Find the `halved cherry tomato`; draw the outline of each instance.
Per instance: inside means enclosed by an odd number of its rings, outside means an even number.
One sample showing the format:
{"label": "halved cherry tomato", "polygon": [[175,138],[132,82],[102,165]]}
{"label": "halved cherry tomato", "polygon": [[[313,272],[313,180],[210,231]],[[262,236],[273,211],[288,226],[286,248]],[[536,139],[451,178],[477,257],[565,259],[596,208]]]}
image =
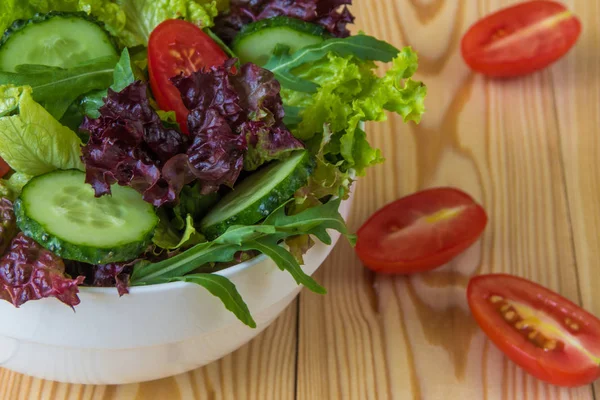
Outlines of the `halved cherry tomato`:
{"label": "halved cherry tomato", "polygon": [[358,238],[356,249],[358,256],[365,265],[376,272],[395,274],[406,274],[428,270],[441,266],[468,248],[479,238],[487,223],[487,216],[483,208],[464,192],[451,188],[433,188],[413,194],[390,203],[375,213],[357,232]]}
{"label": "halved cherry tomato", "polygon": [[501,77],[509,77],[523,75],[544,68],[562,57],[576,42],[581,32],[581,22],[564,5],[551,1],[536,0],[522,3],[503,9],[480,20],[473,25],[462,38],[461,49],[464,60],[473,70],[490,76]]}
{"label": "halved cherry tomato", "polygon": [[9,172],[11,168],[10,167],[1,157],[0,160],[0,178],[1,178]]}
{"label": "halved cherry tomato", "polygon": [[541,380],[557,385],[568,387],[586,385],[600,377],[600,320],[575,304],[556,293],[533,282],[510,275],[498,274],[476,276],[470,280],[467,291],[468,302],[473,315],[480,327],[496,346],[510,359],[532,375]]}
{"label": "halved cherry tomato", "polygon": [[154,95],[160,108],[167,111],[175,111],[181,130],[187,133],[187,117],[189,113],[182,100],[179,92],[171,82],[171,78],[180,74],[189,75],[204,68],[223,64],[228,57],[218,45],[196,25],[182,20],[174,19],[164,21],[155,28],[150,35],[148,47],[148,63],[151,87]]}

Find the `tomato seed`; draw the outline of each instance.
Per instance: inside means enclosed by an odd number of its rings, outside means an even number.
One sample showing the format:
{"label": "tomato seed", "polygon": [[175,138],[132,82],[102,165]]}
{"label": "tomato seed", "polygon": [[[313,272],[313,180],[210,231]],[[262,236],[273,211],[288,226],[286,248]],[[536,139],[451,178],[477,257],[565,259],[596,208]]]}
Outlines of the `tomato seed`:
{"label": "tomato seed", "polygon": [[494,295],[490,297],[490,301],[493,303],[497,303],[504,300],[504,298],[500,296],[496,295]]}
{"label": "tomato seed", "polygon": [[[525,320],[512,305],[502,297],[497,295],[491,295],[488,299],[494,306],[497,311],[502,315],[503,319],[515,328],[520,334],[537,347],[547,351],[559,350],[564,347],[564,343],[547,337],[535,328],[535,323],[531,324],[532,321]],[[565,324],[574,330],[580,329],[578,325],[568,318],[565,320]]]}

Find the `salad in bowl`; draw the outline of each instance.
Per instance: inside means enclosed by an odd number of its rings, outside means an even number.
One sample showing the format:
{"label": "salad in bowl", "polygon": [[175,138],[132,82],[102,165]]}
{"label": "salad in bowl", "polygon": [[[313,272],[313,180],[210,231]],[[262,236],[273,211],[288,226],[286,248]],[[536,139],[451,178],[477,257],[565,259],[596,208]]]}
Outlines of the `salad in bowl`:
{"label": "salad in bowl", "polygon": [[319,294],[326,291],[303,268],[303,256],[317,241],[330,245],[332,229],[354,241],[339,211],[340,203],[349,196],[352,184],[370,167],[384,161],[380,152],[369,144],[363,123],[384,120],[388,112],[400,114],[405,121],[420,122],[427,87],[411,78],[417,69],[417,55],[410,47],[400,49],[362,32],[351,36],[348,26],[354,18],[347,7],[349,0],[234,0],[230,1],[68,0],[31,1],[7,0],[0,7],[0,28],[5,32],[0,42],[0,153],[1,161],[0,298],[16,306],[49,297],[77,309],[80,287],[112,287],[123,297],[134,287],[179,282],[194,283],[216,296],[244,325],[257,326],[245,302],[226,275],[215,273],[256,257],[269,257],[298,283]]}

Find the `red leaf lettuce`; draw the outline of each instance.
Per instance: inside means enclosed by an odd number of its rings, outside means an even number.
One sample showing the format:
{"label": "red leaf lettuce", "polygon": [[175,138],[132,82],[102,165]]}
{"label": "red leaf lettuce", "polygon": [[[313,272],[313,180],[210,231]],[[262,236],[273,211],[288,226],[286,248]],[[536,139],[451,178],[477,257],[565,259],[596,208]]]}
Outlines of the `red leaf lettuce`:
{"label": "red leaf lettuce", "polygon": [[93,186],[97,197],[111,193],[110,185],[116,183],[123,186],[130,186],[143,194],[144,200],[156,206],[176,201],[180,187],[176,187],[162,175],[162,168],[168,160],[185,150],[188,138],[173,129],[165,128],[156,112],[151,108],[147,95],[147,85],[138,80],[118,93],[109,88],[105,104],[99,109],[100,117],[96,119],[85,118],[80,129],[90,135],[89,141],[82,149],[82,158],[86,167],[86,182]]}
{"label": "red leaf lettuce", "polygon": [[188,118],[189,137],[171,128],[165,127],[149,103],[146,84],[137,81],[118,93],[109,89],[104,106],[99,109],[100,117],[96,119],[86,118],[80,129],[90,134],[90,139],[81,151],[86,168],[86,181],[93,186],[96,196],[110,194],[110,185],[116,183],[134,188],[143,195],[144,200],[157,207],[177,204],[181,190],[187,184],[198,182],[202,194],[214,193],[222,185],[233,186],[243,168],[253,170],[266,162],[283,157],[290,151],[303,147],[303,143],[294,138],[283,123],[284,113],[279,84],[271,72],[252,64],[247,64],[238,69],[234,68],[235,60],[229,60],[224,65],[195,73],[188,77],[180,76],[173,78],[173,82],[180,91],[185,105],[190,111]]}
{"label": "red leaf lettuce", "polygon": [[291,17],[323,26],[334,37],[346,37],[351,35],[346,26],[355,20],[346,5],[351,4],[351,0],[231,0],[229,13],[219,17],[215,20],[215,32],[226,42],[231,42],[243,26],[256,21],[279,16]]}
{"label": "red leaf lettuce", "polygon": [[84,280],[83,276],[72,279],[65,275],[65,266],[62,260],[51,252],[38,245],[34,240],[27,237],[22,233],[18,233],[11,243],[9,250],[0,260],[0,299],[11,302],[14,306],[19,307],[27,301],[50,297],[55,297],[62,302],[72,307],[76,306],[80,301],[78,295],[78,285],[82,284]]}

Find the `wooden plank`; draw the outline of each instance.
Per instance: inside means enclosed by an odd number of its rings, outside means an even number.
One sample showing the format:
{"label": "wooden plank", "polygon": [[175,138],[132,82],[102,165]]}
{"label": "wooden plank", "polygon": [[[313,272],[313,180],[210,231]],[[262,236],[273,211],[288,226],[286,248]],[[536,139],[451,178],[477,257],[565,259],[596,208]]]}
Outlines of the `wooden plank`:
{"label": "wooden plank", "polygon": [[232,354],[203,368],[194,371],[169,378],[140,384],[113,386],[74,385],[46,381],[28,377],[5,370],[0,369],[0,400],[180,400],[202,400],[206,399],[221,400],[253,399],[258,400],[290,400],[294,399],[296,358],[297,318],[298,304],[296,300],[269,328],[250,343]]}
{"label": "wooden plank", "polygon": [[[583,29],[576,47],[552,69],[555,90],[556,108],[561,134],[561,146],[563,154],[569,206],[573,229],[573,239],[580,281],[582,304],[591,312],[600,317],[600,275],[597,270],[600,257],[600,217],[598,195],[600,191],[600,106],[600,54],[598,50],[600,43],[600,1],[578,0],[564,1],[581,20]],[[594,384],[596,398],[600,398],[600,384]]]}
{"label": "wooden plank", "polygon": [[[588,399],[593,397],[590,387],[568,390],[547,385],[527,375],[509,361],[486,339],[470,316],[465,297],[465,287],[469,277],[476,273],[505,271],[532,279],[558,291],[575,302],[579,300],[577,276],[561,162],[560,141],[553,100],[553,81],[549,71],[521,79],[503,82],[487,80],[469,73],[458,52],[460,36],[477,17],[511,3],[507,1],[452,1],[398,0],[386,2],[363,0],[354,7],[360,28],[399,46],[409,44],[420,52],[420,76],[429,86],[427,114],[420,126],[405,125],[396,117],[381,125],[368,127],[369,136],[384,152],[388,163],[373,170],[358,186],[351,224],[354,229],[379,207],[401,196],[425,187],[448,185],[463,188],[485,205],[491,220],[482,241],[456,260],[437,271],[409,278],[374,276],[365,271],[348,245],[341,244],[316,277],[330,290],[325,298],[304,292],[301,297],[298,373],[298,399],[334,398],[355,399]],[[564,101],[576,105],[580,101],[575,91]]]}

